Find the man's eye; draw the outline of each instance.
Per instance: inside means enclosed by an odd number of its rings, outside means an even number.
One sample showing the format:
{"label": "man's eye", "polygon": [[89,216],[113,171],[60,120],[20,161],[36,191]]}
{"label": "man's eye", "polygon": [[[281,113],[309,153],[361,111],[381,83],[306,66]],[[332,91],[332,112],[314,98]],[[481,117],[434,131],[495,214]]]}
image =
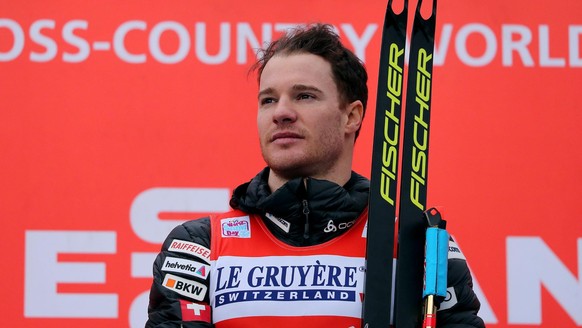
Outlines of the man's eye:
{"label": "man's eye", "polygon": [[263,105],[270,104],[275,102],[275,99],[273,98],[264,98],[260,100],[260,104]]}
{"label": "man's eye", "polygon": [[309,99],[313,99],[314,97],[313,95],[309,94],[299,94],[297,97],[297,99],[302,100]]}

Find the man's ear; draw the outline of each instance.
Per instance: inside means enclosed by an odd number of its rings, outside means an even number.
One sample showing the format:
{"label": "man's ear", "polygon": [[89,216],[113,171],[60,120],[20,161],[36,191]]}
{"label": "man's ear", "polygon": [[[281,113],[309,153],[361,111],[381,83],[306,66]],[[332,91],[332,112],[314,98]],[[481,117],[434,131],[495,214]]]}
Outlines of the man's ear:
{"label": "man's ear", "polygon": [[355,134],[360,128],[362,124],[364,113],[363,103],[359,100],[357,100],[347,105],[346,111],[347,119],[345,127],[346,129],[346,134]]}

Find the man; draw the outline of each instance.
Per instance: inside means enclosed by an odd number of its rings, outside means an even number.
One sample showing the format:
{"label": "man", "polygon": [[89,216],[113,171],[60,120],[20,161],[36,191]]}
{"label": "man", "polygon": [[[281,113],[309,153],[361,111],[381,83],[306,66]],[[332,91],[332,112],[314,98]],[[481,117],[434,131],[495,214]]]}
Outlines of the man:
{"label": "man", "polygon": [[[234,210],[228,213],[183,223],[171,232],[154,264],[154,279],[150,295],[148,327],[360,327],[361,322],[365,245],[364,231],[367,214],[369,181],[351,170],[354,144],[361,126],[367,102],[367,75],[364,67],[354,54],[345,48],[330,26],[317,24],[297,30],[272,43],[255,66],[259,79],[257,123],[262,154],[268,166],[249,182],[235,189],[230,204]],[[448,304],[439,314],[439,327],[484,327],[482,320],[476,315],[480,305],[472,289],[471,278],[464,259],[449,260],[450,281],[455,290],[457,304]]]}

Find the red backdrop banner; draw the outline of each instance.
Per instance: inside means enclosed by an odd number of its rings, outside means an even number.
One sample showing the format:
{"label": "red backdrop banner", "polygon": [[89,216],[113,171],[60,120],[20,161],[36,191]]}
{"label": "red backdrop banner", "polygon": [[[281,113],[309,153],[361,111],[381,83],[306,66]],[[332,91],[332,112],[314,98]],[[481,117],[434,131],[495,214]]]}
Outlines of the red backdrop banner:
{"label": "red backdrop banner", "polygon": [[[167,232],[181,220],[228,209],[229,194],[235,186],[248,180],[264,166],[259,150],[255,125],[257,83],[254,75],[247,73],[255,58],[255,49],[297,24],[322,21],[334,24],[345,43],[364,61],[369,71],[371,96],[368,114],[356,148],[355,170],[369,177],[378,60],[385,1],[299,0],[290,2],[234,1],[30,1],[0,1],[0,215],[5,230],[0,242],[5,252],[3,280],[5,327],[104,327],[141,327],[145,321],[152,262]],[[482,306],[481,314],[489,327],[582,327],[582,221],[576,216],[582,181],[582,115],[580,93],[582,79],[582,1],[494,0],[485,2],[440,0],[438,10],[433,94],[429,188],[429,205],[444,206],[449,228],[468,258]]]}

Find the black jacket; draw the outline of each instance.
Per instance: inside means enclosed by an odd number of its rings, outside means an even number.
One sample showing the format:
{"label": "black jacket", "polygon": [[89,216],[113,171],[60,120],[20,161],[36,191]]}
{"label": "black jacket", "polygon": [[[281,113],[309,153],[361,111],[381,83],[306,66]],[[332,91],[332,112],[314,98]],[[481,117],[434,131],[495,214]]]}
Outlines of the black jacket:
{"label": "black jacket", "polygon": [[[331,220],[336,227],[355,220],[367,206],[369,186],[369,180],[353,172],[352,177],[343,187],[328,181],[309,178],[291,180],[272,194],[267,184],[268,167],[250,181],[236,188],[230,202],[231,207],[252,214],[258,214],[262,217],[269,213],[290,223],[289,232],[285,232],[270,220],[264,219],[265,224],[278,239],[294,246],[308,246],[322,243],[332,239],[346,231],[340,229],[330,232],[326,228]],[[185,298],[162,286],[165,273],[162,266],[167,256],[178,257],[200,262],[201,260],[187,254],[172,252],[168,250],[172,240],[176,239],[194,242],[210,249],[210,221],[208,217],[197,220],[189,221],[176,227],[168,236],[153,266],[154,279],[151,287],[148,311],[149,317],[146,327],[212,327],[211,323],[182,321],[179,299]],[[472,279],[466,263],[463,259],[450,259],[448,266],[448,286],[453,286],[457,304],[448,304],[449,309],[438,312],[438,328],[460,328],[485,327],[483,321],[477,315],[480,304],[472,289]],[[209,285],[209,280],[187,277],[191,279]],[[209,303],[208,294],[202,302]]]}

